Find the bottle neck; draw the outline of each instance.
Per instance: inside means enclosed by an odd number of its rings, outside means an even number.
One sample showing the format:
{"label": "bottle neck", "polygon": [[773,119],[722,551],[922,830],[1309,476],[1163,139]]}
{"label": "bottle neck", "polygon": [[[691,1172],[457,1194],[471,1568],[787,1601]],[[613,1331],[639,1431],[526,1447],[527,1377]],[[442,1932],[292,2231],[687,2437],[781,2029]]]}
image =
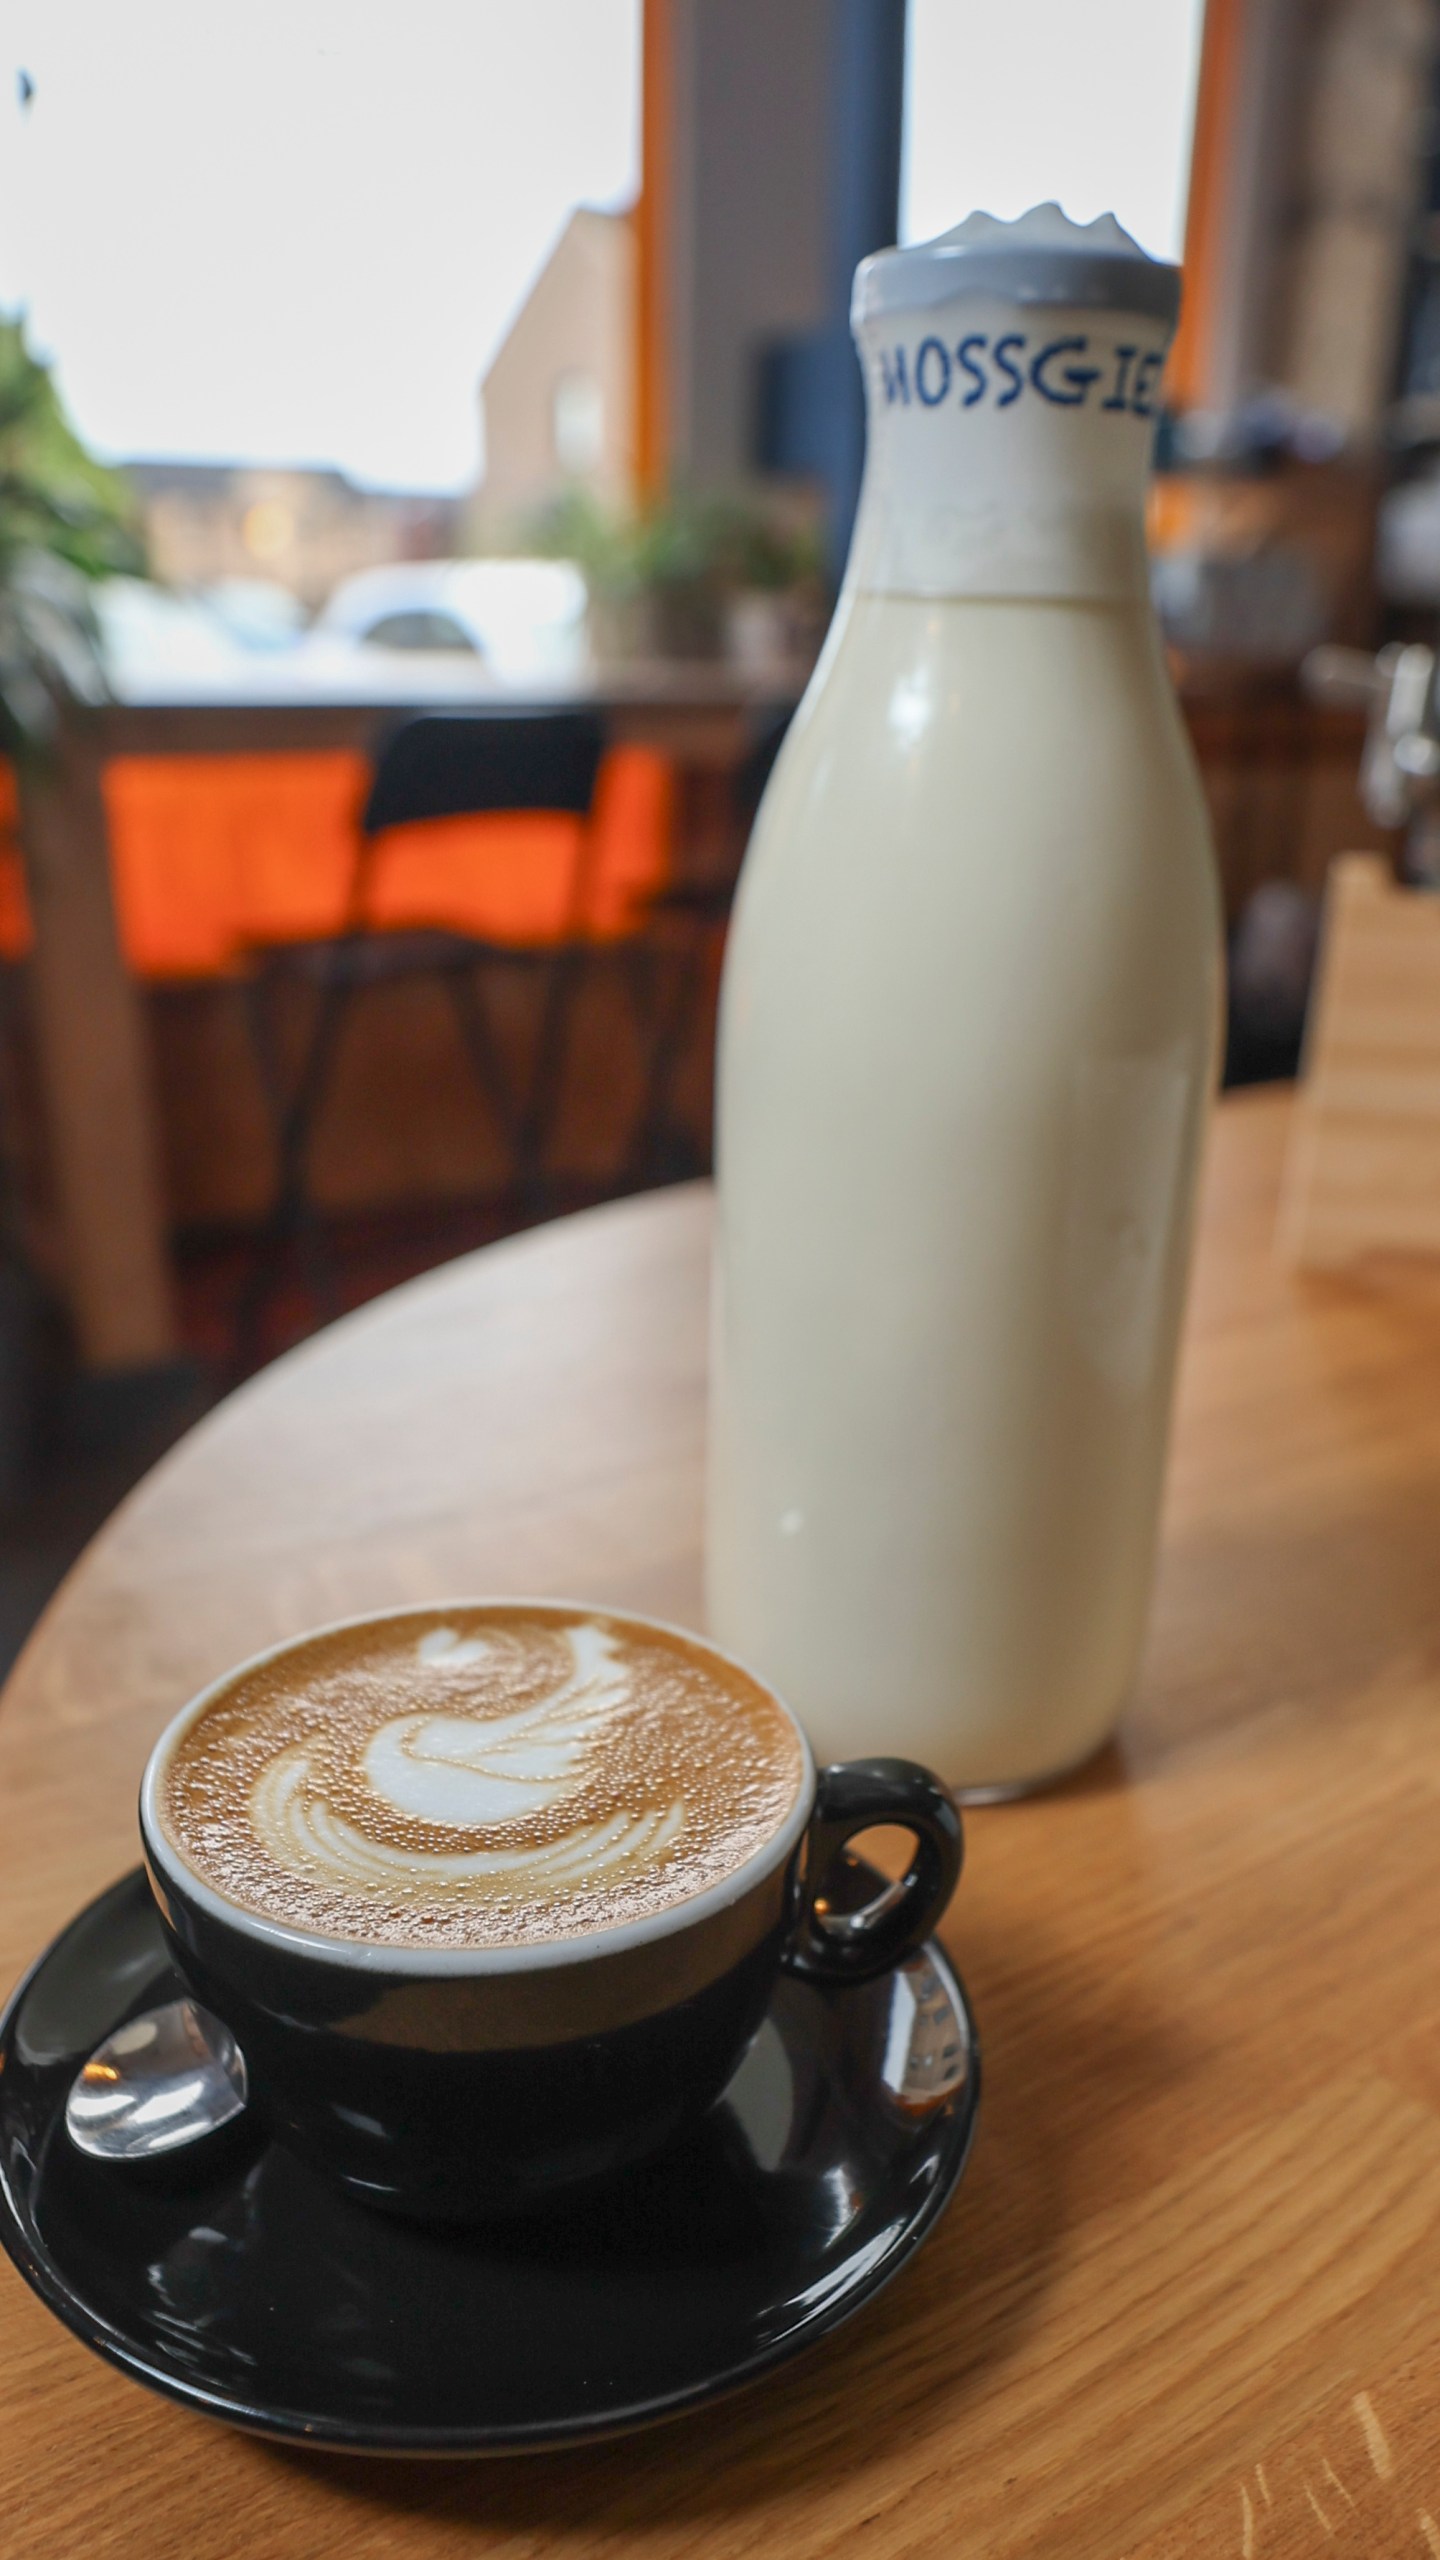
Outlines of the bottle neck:
{"label": "bottle neck", "polygon": [[845,582],[850,592],[931,597],[1022,598],[1144,603],[1148,598],[1144,497],[1168,330],[1160,321],[1122,312],[1024,305],[969,297],[952,303],[872,317],[856,332],[866,381],[868,424],[865,474]]}

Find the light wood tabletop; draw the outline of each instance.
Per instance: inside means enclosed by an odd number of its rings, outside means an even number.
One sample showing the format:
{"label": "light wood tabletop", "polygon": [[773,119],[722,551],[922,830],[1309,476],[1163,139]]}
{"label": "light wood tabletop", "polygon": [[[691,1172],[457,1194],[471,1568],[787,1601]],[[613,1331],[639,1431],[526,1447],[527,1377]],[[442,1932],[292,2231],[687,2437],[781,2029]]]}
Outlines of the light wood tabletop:
{"label": "light wood tabletop", "polygon": [[[877,2560],[1436,2558],[1440,2538],[1440,1269],[1377,1263],[1349,1280],[1294,1277],[1271,1250],[1286,1104],[1263,1095],[1222,1105],[1211,1150],[1156,1609],[1139,1692],[1115,1750],[1049,1797],[971,1815],[969,1864],[946,1933],[972,1989],[986,2052],[986,2094],[972,2167],[934,2238],[883,2296],[818,2350],[724,2407],[591,2452],[483,2464],[400,2464],[283,2453],[155,2400],[93,2359],[0,2268],[0,2546],[19,2560],[368,2560],[466,2554],[789,2560],[845,2551]],[[12,1977],[82,1901],[134,1860],[134,1792],[149,1741],[190,1689],[262,1642],[365,1605],[468,1591],[570,1594],[696,1620],[709,1198],[697,1188],[589,1214],[454,1264],[363,1312],[277,1365],[200,1426],[124,1507],[72,1576],[13,1677],[0,1714],[0,1964]]]}

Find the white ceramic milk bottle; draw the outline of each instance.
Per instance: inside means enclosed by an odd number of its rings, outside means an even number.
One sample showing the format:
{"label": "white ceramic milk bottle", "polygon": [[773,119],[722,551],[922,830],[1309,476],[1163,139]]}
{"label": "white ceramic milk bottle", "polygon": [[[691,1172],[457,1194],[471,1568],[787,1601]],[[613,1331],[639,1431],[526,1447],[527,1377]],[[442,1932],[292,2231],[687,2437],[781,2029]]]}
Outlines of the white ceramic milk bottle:
{"label": "white ceramic milk bottle", "polygon": [[719,1229],[708,1522],[708,1600],[712,1632],[788,1698],[824,1757],[886,1747],[919,1757],[973,1792],[1021,1789],[1080,1762],[1112,1730],[1132,1683],[1146,1616],[1201,1134],[1215,1067],[1221,929],[1206,814],[1150,610],[1141,511],[1161,370],[1178,303],[1178,273],[1149,259],[1109,216],[1080,228],[1048,205],[1009,225],[978,214],[935,242],[873,256],[858,269],[853,313],[870,402],[867,467],[848,573],[826,649],[771,779],[744,868],[723,991],[718,1120]]}

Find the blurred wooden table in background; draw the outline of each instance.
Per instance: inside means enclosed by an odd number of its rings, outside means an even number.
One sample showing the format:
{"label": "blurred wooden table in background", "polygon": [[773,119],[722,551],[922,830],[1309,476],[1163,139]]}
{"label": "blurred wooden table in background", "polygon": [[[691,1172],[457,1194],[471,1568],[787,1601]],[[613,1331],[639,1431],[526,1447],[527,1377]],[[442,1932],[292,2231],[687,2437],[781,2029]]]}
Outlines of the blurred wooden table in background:
{"label": "blurred wooden table in background", "polygon": [[[177,1349],[153,1082],[138,990],[124,967],[117,934],[101,773],[110,756],[257,755],[372,747],[397,720],[427,708],[536,708],[536,696],[503,687],[463,658],[438,674],[433,655],[409,665],[387,652],[383,673],[367,678],[362,661],[349,696],[287,693],[284,666],[257,659],[254,699],[242,700],[201,676],[187,695],[123,702],[73,725],[51,770],[26,775],[21,808],[28,894],[36,934],[32,964],[36,1045],[68,1297],[82,1357],[93,1368],[122,1368],[164,1361]],[[574,684],[545,702],[579,702],[600,712],[611,742],[648,744],[674,759],[680,776],[677,858],[691,876],[707,880],[733,853],[730,784],[766,715],[797,700],[804,670],[751,677],[723,665],[641,664]]]}
{"label": "blurred wooden table in background", "polygon": [[[389,655],[383,681],[345,698],[286,696],[284,665],[259,657],[249,701],[198,677],[188,695],[118,703],[73,735],[51,778],[30,777],[24,811],[30,905],[35,920],[34,1021],[66,1280],[81,1353],[91,1366],[119,1368],[167,1359],[177,1347],[169,1262],[167,1182],[155,1105],[155,1071],[140,995],[120,960],[100,769],[110,756],[249,755],[371,748],[379,734],[407,711],[520,701],[463,659],[448,669],[440,696],[433,656],[408,667]],[[1176,662],[1175,673],[1211,808],[1227,913],[1232,919],[1260,880],[1281,875],[1317,890],[1335,851],[1375,841],[1355,793],[1364,715],[1306,701],[1292,676],[1224,662]],[[679,854],[693,876],[710,880],[735,856],[731,780],[766,716],[798,700],[804,668],[761,679],[718,664],[660,663],[619,670],[567,692],[601,710],[613,742],[646,744],[674,757],[680,772]],[[259,1093],[230,1097],[235,1109],[214,1111],[215,1084],[254,1076],[235,1023],[208,1018],[199,1030],[170,1022],[161,1065],[185,1090],[183,1155],[244,1158],[209,1186],[203,1217],[231,1214],[265,1176],[267,1141],[250,1127],[262,1114]],[[423,1039],[410,1060],[409,1086],[433,1076],[435,1061]],[[454,1133],[438,1151],[455,1173]]]}
{"label": "blurred wooden table in background", "polygon": [[[1440,1269],[1377,1263],[1353,1281],[1297,1279],[1271,1249],[1288,1105],[1273,1093],[1222,1104],[1212,1146],[1154,1621],[1139,1692],[1116,1747],[1064,1790],[971,1815],[969,1865],[947,1932],[977,2002],[987,2087],[972,2168],[933,2240],[882,2299],[823,2347],[722,2408],[592,2452],[469,2466],[297,2457],[183,2414],[98,2364],[0,2270],[0,2511],[16,2560],[409,2560],[409,2554],[683,2560],[1021,2560],[1386,2560],[1440,2549]],[[435,1272],[297,1351],[208,1418],[125,1506],[74,1574],[25,1654],[0,1710],[0,1968],[9,1976],[135,1854],[133,1795],[150,1740],[195,1686],[258,1645],[353,1609],[474,1589],[574,1595],[696,1622],[709,1199],[698,1187],[587,1214]]]}

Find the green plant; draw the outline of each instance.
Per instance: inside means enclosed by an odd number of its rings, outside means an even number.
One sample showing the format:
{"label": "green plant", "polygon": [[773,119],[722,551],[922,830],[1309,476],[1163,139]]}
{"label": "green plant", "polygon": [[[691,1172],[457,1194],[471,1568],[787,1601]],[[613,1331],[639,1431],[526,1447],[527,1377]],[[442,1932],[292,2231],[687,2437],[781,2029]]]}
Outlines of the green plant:
{"label": "green plant", "polygon": [[573,559],[586,575],[593,596],[617,603],[642,594],[705,594],[717,600],[745,589],[788,590],[823,577],[823,550],[817,535],[808,528],[790,526],[759,505],[731,497],[679,494],[632,512],[604,508],[584,492],[569,492],[545,512],[530,531],[534,546],[547,554]]}
{"label": "green plant", "polygon": [[636,593],[639,586],[631,519],[618,511],[604,508],[586,492],[571,490],[543,509],[527,528],[524,546],[543,556],[573,560],[584,573],[592,595],[615,601]]}
{"label": "green plant", "polygon": [[143,553],[126,484],[87,455],[66,416],[48,368],[29,351],[21,320],[0,320],[0,752],[31,757],[49,745],[66,702],[99,703],[107,693],[99,629],[89,591],[94,581],[111,574],[143,571]]}
{"label": "green plant", "polygon": [[738,502],[721,501],[712,519],[711,537],[717,565],[730,591],[747,590],[777,593],[822,586],[826,575],[825,548],[817,525],[791,522],[763,508]]}

